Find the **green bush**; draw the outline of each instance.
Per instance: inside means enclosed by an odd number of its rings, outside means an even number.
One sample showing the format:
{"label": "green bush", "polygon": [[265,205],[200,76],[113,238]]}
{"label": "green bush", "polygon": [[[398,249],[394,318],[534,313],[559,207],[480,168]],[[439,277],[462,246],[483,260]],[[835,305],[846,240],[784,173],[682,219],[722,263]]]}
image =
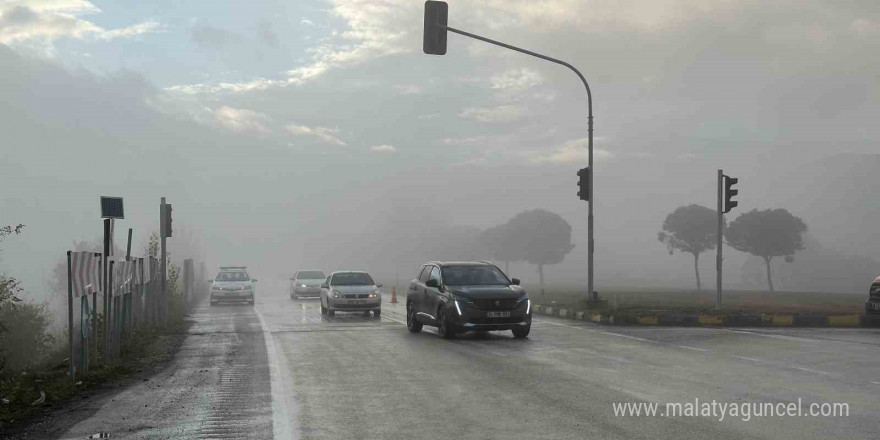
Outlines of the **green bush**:
{"label": "green bush", "polygon": [[51,321],[51,316],[45,305],[25,302],[9,303],[0,308],[0,320],[3,324],[4,330],[0,335],[0,374],[6,375],[38,366],[45,361],[54,341],[53,337],[48,332]]}

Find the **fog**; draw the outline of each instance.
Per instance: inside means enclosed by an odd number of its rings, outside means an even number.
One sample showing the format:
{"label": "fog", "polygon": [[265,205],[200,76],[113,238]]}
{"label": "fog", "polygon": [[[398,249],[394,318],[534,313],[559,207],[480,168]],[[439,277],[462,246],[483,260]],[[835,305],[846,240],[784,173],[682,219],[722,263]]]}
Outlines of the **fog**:
{"label": "fog", "polygon": [[[73,25],[53,28],[58,11],[31,0],[0,6],[0,225],[25,223],[24,233],[3,242],[0,271],[22,279],[29,299],[48,300],[52,269],[76,240],[100,240],[99,195],[124,196],[126,219],[116,222],[116,243],[123,248],[127,227],[134,230],[133,253],[141,255],[150,232],[157,231],[159,197],[173,204],[175,236],[168,240],[173,257],[202,259],[208,266],[247,265],[258,278],[284,278],[301,268],[369,270],[386,283],[413,278],[415,269],[427,259],[487,258],[469,245],[481,230],[505,222],[519,212],[539,207],[559,214],[572,225],[575,248],[562,263],[544,268],[548,284],[586,284],[586,203],[577,199],[576,170],[586,165],[586,96],[575,76],[558,66],[450,34],[447,57],[421,54],[422,2],[337,0],[249,5],[222,2],[203,8],[93,7],[68,10]],[[626,2],[622,4],[557,0],[540,6],[530,1],[450,2],[450,25],[568,60],[583,71],[593,88],[596,120],[595,222],[597,289],[625,286],[693,288],[693,266],[688,256],[670,255],[656,237],[664,218],[678,206],[695,203],[714,209],[716,169],[739,178],[739,205],[727,220],[752,209],[785,208],[808,224],[809,241],[803,259],[796,257],[778,289],[864,292],[880,270],[880,181],[872,176],[880,167],[880,58],[880,4],[855,1]],[[726,285],[732,288],[764,289],[746,254],[725,248]],[[536,268],[516,262],[510,270],[526,284],[537,284]],[[714,277],[714,254],[700,258],[704,281]],[[36,18],[16,21],[12,8],[27,8]],[[847,260],[858,264],[834,265],[822,262]]]}

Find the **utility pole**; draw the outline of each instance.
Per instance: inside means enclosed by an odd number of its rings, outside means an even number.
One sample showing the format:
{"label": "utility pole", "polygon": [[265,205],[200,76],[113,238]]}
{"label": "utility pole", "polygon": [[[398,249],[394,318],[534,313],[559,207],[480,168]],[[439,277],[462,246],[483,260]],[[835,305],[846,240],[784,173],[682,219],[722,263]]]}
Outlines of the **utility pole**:
{"label": "utility pole", "polygon": [[717,233],[716,256],[716,292],[715,309],[720,310],[722,303],[722,271],[723,263],[722,252],[723,242],[722,238],[723,228],[723,181],[724,179],[723,170],[719,169],[717,177]]}
{"label": "utility pole", "polygon": [[104,218],[104,245],[102,262],[103,270],[103,304],[102,304],[104,320],[103,326],[104,330],[104,362],[106,363],[109,357],[109,350],[110,346],[109,335],[109,312],[110,290],[110,284],[111,280],[109,270],[110,243],[111,227],[111,218]]}
{"label": "utility pole", "polygon": [[588,289],[587,296],[589,300],[598,301],[598,295],[594,290],[594,241],[593,237],[594,209],[594,184],[593,177],[594,173],[593,152],[593,127],[592,94],[589,84],[579,70],[569,63],[541,54],[454,28],[447,25],[448,21],[448,4],[442,1],[425,1],[423,53],[435,55],[445,55],[447,48],[447,31],[475,39],[532,56],[567,67],[577,75],[585,87],[587,96],[588,160],[589,173],[588,178],[588,235]]}
{"label": "utility pole", "polygon": [[166,215],[166,198],[162,196],[160,206],[160,268],[161,274],[160,278],[161,294],[161,317],[163,325],[167,324],[167,292],[166,288],[167,268],[166,243],[166,233],[165,229]]}

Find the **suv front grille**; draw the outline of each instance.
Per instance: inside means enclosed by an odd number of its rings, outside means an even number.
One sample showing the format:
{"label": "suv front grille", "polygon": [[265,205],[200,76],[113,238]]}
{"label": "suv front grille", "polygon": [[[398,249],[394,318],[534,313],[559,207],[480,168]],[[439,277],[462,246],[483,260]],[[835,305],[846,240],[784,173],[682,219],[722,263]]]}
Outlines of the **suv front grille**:
{"label": "suv front grille", "polygon": [[873,285],[872,286],[870,290],[870,297],[873,298],[880,298],[880,283]]}
{"label": "suv front grille", "polygon": [[473,303],[471,304],[474,309],[485,310],[508,310],[516,308],[518,304],[516,299],[475,299]]}

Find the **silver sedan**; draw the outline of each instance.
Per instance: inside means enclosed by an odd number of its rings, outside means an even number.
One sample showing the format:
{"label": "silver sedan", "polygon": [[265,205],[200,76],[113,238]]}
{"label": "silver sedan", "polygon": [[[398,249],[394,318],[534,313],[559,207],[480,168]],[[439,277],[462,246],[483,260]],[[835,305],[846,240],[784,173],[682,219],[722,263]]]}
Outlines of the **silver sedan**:
{"label": "silver sedan", "polygon": [[338,271],[332,273],[321,286],[321,313],[326,316],[333,317],[337,311],[346,312],[362,312],[367,316],[371,310],[375,319],[381,315],[381,293],[379,289],[383,284],[376,283],[368,273],[360,271]]}

